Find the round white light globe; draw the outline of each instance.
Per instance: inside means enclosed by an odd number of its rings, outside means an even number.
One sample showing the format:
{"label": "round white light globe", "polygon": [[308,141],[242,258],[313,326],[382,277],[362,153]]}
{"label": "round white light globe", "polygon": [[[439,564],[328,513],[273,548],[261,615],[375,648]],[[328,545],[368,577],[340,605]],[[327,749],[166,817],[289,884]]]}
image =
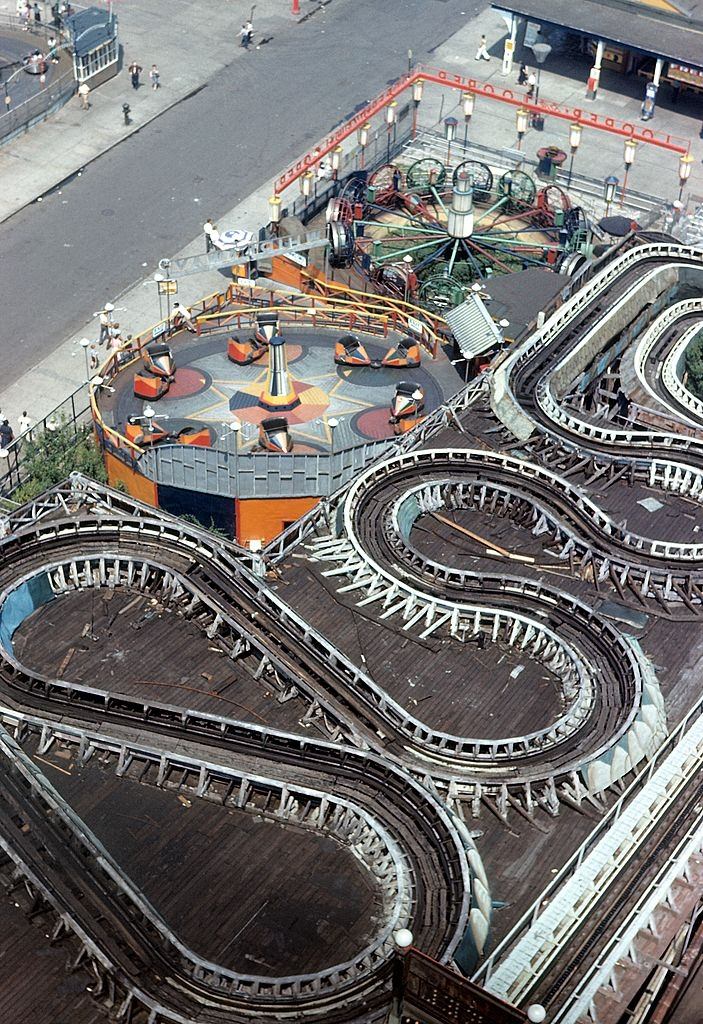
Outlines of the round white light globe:
{"label": "round white light globe", "polygon": [[539,1004],[533,1004],[527,1008],[527,1016],[531,1024],[542,1024],[546,1018],[546,1012],[543,1006]]}
{"label": "round white light globe", "polygon": [[412,945],[413,941],[413,934],[408,928],[401,928],[394,933],[393,937],[396,944],[400,949],[406,949]]}

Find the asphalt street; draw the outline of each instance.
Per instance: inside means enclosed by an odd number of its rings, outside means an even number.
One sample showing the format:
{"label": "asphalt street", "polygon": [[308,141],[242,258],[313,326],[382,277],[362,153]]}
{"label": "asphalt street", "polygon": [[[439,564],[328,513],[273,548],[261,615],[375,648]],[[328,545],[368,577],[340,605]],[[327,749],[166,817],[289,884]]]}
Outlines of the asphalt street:
{"label": "asphalt street", "polygon": [[89,165],[81,177],[0,225],[0,293],[3,297],[0,325],[0,380],[7,386],[91,319],[94,311],[155,269],[159,258],[175,253],[197,235],[207,214],[218,218],[288,164],[362,102],[371,99],[406,68],[409,47],[418,61],[430,61],[432,52],[486,5],[481,0],[335,0],[324,10],[300,25],[292,23],[259,50],[245,52],[233,46],[233,61],[200,92],[175,107]]}

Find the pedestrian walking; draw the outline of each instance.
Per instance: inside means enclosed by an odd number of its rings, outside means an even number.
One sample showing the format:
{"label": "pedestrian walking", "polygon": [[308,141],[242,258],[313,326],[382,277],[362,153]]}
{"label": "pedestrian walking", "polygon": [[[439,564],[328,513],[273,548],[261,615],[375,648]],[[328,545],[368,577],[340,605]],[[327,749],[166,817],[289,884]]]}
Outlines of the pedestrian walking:
{"label": "pedestrian walking", "polygon": [[533,97],[536,85],[536,76],[534,71],[530,71],[528,75],[527,82],[527,95],[529,99],[532,99]]}
{"label": "pedestrian walking", "polygon": [[78,89],[78,92],[81,103],[82,109],[87,110],[89,109],[90,105],[89,99],[90,89],[86,82],[82,82]]}
{"label": "pedestrian walking", "polygon": [[56,37],[53,34],[48,37],[47,41],[48,51],[47,56],[50,61],[55,64],[59,62],[58,45]]}
{"label": "pedestrian walking", "polygon": [[22,412],[22,413],[18,419],[18,425],[20,436],[30,430],[33,425],[33,421],[29,418],[26,410]]}
{"label": "pedestrian walking", "polygon": [[39,4],[35,2],[33,6],[33,15],[35,23],[41,23],[41,11],[39,7]]}
{"label": "pedestrian walking", "polygon": [[212,237],[212,232],[216,229],[211,217],[208,217],[203,227],[205,238],[206,254],[210,252],[214,247]]}
{"label": "pedestrian walking", "polygon": [[476,60],[484,59],[482,60],[490,61],[490,56],[487,50],[487,40],[485,35],[482,35],[480,41],[475,57],[475,61]]}
{"label": "pedestrian walking", "polygon": [[7,449],[14,439],[14,434],[8,420],[4,419],[0,424],[0,445],[3,449]]}
{"label": "pedestrian walking", "polygon": [[106,303],[104,308],[98,312],[100,327],[99,344],[101,345],[111,338],[112,328],[118,326],[112,319],[112,314],[115,306],[111,303]]}
{"label": "pedestrian walking", "polygon": [[60,6],[58,2],[56,2],[51,6],[52,22],[55,28],[60,29],[61,23]]}
{"label": "pedestrian walking", "polygon": [[131,79],[131,83],[134,90],[138,90],[140,83],[139,78],[143,68],[135,61],[129,65],[128,69]]}
{"label": "pedestrian walking", "polygon": [[527,82],[528,74],[528,69],[525,63],[523,61],[520,65],[518,75],[518,84],[523,85]]}
{"label": "pedestrian walking", "polygon": [[173,327],[177,328],[184,324],[191,333],[196,333],[196,327],[192,317],[191,311],[186,306],[182,305],[178,302],[174,302],[173,311]]}
{"label": "pedestrian walking", "polygon": [[156,64],[152,64],[151,68],[149,72],[149,79],[153,90],[157,90],[160,86],[160,74]]}
{"label": "pedestrian walking", "polygon": [[20,17],[22,21],[22,27],[24,31],[28,31],[29,27],[30,16],[32,12],[32,10],[28,2],[24,4],[20,12]]}
{"label": "pedestrian walking", "polygon": [[251,41],[253,29],[251,21],[246,21],[242,26],[239,32],[242,48],[248,49]]}

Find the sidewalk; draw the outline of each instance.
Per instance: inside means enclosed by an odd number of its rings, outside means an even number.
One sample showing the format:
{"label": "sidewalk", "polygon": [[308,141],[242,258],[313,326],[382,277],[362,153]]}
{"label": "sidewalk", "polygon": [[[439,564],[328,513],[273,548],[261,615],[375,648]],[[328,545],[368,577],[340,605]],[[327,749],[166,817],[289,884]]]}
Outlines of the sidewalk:
{"label": "sidewalk", "polygon": [[[79,344],[81,337],[96,338],[97,326],[92,322],[65,342],[1,395],[2,409],[14,424],[24,408],[36,420],[46,413],[85,380],[84,356]],[[501,75],[501,60],[494,56],[490,62],[475,62],[473,58],[481,33],[488,35],[492,54],[502,53],[505,25],[490,9],[475,19],[439,47],[435,55],[435,66],[493,83],[497,87],[516,87],[518,63],[508,80]],[[612,89],[614,77],[623,85],[618,75],[610,77],[593,105],[584,101],[586,70],[585,64],[565,75],[546,70],[542,72],[541,93],[548,100],[612,115],[618,119],[638,122],[641,97],[631,87],[631,96]],[[631,187],[672,199],[678,194],[677,159],[674,154],[641,146],[630,176]],[[515,108],[502,103],[480,99],[469,129],[469,141],[509,149],[515,146]],[[574,169],[601,180],[611,172],[622,178],[622,138],[586,129]],[[158,299],[152,277],[154,266],[143,282],[111,299],[120,310],[118,317],[125,334],[139,332],[160,319]],[[665,126],[676,135],[693,136],[692,153],[697,157],[687,193],[692,198],[703,195],[702,144],[697,135],[698,119],[685,111],[683,101],[675,112],[659,107],[651,127]],[[218,220],[221,227],[239,227],[256,232],[268,219],[268,198],[272,192],[273,178]],[[451,113],[459,119],[458,140],[463,140],[463,119],[460,109],[460,90],[427,87],[420,108],[420,125],[432,126]],[[183,278],[179,283],[179,300],[188,304],[205,295],[222,289],[232,278],[217,272]],[[568,149],[568,122],[550,118],[542,133],[529,129],[522,148],[532,157],[538,147],[554,143]],[[203,252],[203,241],[200,236],[173,258]],[[127,60],[134,56],[145,66],[152,61],[151,53],[143,57],[139,46],[135,54],[126,43]],[[255,33],[269,29],[255,19]],[[222,10],[214,10],[213,19],[225,19]],[[95,310],[104,296],[95,296]],[[238,54],[236,49],[228,54],[233,60]],[[356,144],[353,136],[344,147]],[[161,68],[163,60],[154,58]]]}
{"label": "sidewalk", "polygon": [[[46,121],[0,148],[0,223],[60,184],[77,171],[175,105],[202,89],[213,76],[235,59],[251,59],[239,44],[238,32],[253,6],[228,0],[210,4],[200,22],[194,22],[192,0],[152,0],[148,5],[140,0],[123,0],[114,4],[123,56],[122,69],[117,76],[91,92],[91,109],[82,111],[77,95]],[[278,0],[257,0],[253,18],[254,32],[253,47],[263,37],[274,36],[316,12],[324,4],[319,0],[303,0],[299,18],[292,17],[289,4]],[[144,69],[140,89],[132,89],[126,67],[135,59]],[[155,91],[148,85],[148,70],[154,62],[161,72],[161,88]],[[0,0],[0,12],[15,16],[15,0]],[[122,107],[125,102],[131,106],[131,125],[125,126]]]}

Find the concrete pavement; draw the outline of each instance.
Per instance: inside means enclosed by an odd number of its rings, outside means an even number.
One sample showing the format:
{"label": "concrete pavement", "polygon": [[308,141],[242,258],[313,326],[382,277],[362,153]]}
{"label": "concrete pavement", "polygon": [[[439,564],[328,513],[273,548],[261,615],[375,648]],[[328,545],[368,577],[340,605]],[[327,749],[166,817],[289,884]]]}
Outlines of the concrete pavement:
{"label": "concrete pavement", "polygon": [[[331,0],[302,0],[300,17],[291,16],[290,5],[276,0],[259,0],[253,5],[230,0],[211,4],[199,16],[190,0],[154,0],[147,4],[134,0],[123,0],[115,5],[123,54],[123,67],[117,76],[91,92],[89,111],[82,110],[77,95],[49,119],[0,149],[0,223],[66,180],[127,137],[139,131],[164,112],[196,93],[233,61],[251,59],[241,46],[237,31],[254,7],[254,49],[262,38],[274,38],[297,22],[323,9]],[[139,90],[132,89],[126,68],[134,59],[145,69]],[[161,73],[161,87],[154,91],[149,85],[147,75],[152,63],[156,63]],[[0,12],[15,16],[15,0],[0,0]],[[125,125],[121,106],[126,102],[131,106],[131,125]]]}
{"label": "concrete pavement", "polygon": [[[93,325],[79,329],[1,394],[0,405],[14,419],[24,407],[37,419],[84,378],[83,355],[78,343],[82,336],[92,337]],[[474,61],[473,56],[481,33],[486,32],[494,54],[502,53],[503,22],[494,12],[485,11],[435,48],[430,58],[435,65],[466,75],[474,75],[500,86],[506,85],[497,55],[490,63]],[[640,147],[630,178],[632,186],[672,200],[678,191],[677,160],[670,153]],[[515,145],[515,108],[483,100],[477,102],[469,137],[480,143],[509,147]],[[622,177],[622,139],[586,130],[575,167],[600,180],[612,172]],[[158,303],[151,275],[156,265],[148,261],[145,280],[119,294],[117,305],[127,310],[119,316],[128,331],[136,331],[159,319]],[[542,75],[543,98],[583,108],[587,65],[565,67],[557,55]],[[693,134],[692,151],[698,158],[691,179],[691,193],[695,196],[703,192],[703,176],[699,165],[703,145],[697,137],[698,121],[682,101],[675,110],[667,108],[664,96],[653,124],[666,125],[669,131],[685,136]],[[624,90],[620,76],[607,77],[592,109],[623,119],[636,120],[641,99],[637,83]],[[221,223],[255,230],[268,219],[267,199],[271,192],[272,179],[254,190],[249,197],[218,218]],[[461,136],[460,92],[427,88],[421,107],[421,122],[429,126],[451,113],[459,116]],[[530,130],[523,143],[526,151],[532,153],[540,146],[554,142],[564,147],[569,123],[550,119],[541,133]],[[187,303],[207,293],[221,289],[224,279],[220,273],[182,279],[180,298]],[[298,143],[294,155],[315,142],[315,136],[304,130],[314,115],[298,108],[300,123],[292,134]],[[176,255],[203,251],[200,234]],[[277,164],[263,159],[261,163],[277,173],[281,170],[280,150]],[[93,309],[108,296],[93,292]],[[338,25],[333,16],[324,22],[330,30]],[[517,64],[509,83],[514,87],[517,76]],[[90,284],[82,285],[90,296]]]}

